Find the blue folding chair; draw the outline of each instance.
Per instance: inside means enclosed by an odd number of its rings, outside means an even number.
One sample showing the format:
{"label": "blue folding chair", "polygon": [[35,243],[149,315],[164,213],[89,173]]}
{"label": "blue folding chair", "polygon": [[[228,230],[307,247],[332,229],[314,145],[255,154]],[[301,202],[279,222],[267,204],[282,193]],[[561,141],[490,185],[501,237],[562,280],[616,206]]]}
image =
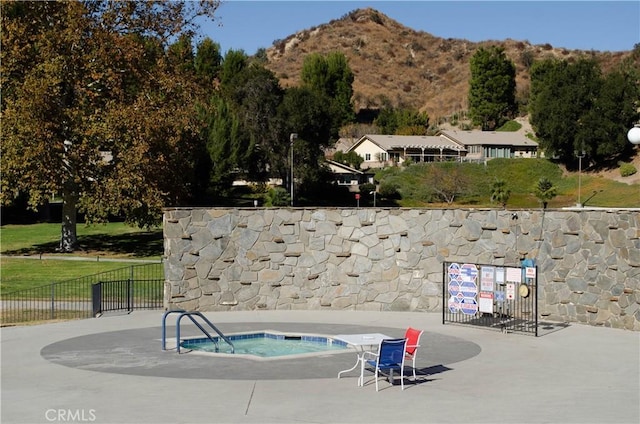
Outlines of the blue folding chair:
{"label": "blue folding chair", "polygon": [[[400,339],[386,339],[381,341],[377,352],[365,352],[363,357],[369,367],[373,367],[375,375],[376,391],[379,391],[378,379],[380,375],[388,378],[390,383],[393,385],[394,378],[393,375],[394,371],[398,371],[400,375],[401,385],[402,390],[404,390],[404,367],[406,343],[406,338]],[[372,358],[367,360],[367,357]]]}

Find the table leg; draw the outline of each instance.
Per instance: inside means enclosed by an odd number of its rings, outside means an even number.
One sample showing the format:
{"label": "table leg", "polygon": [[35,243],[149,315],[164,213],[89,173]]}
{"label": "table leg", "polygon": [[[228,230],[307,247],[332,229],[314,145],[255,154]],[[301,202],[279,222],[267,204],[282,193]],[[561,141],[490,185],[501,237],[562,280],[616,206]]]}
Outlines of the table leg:
{"label": "table leg", "polygon": [[341,374],[355,370],[361,362],[361,359],[359,353],[357,359],[357,360],[353,367],[349,369],[341,371],[338,374],[338,378],[342,377],[341,376]]}
{"label": "table leg", "polygon": [[359,361],[361,365],[360,376],[358,381],[358,385],[361,387],[365,386],[364,385],[364,378],[365,362],[364,353],[361,355],[359,355]]}

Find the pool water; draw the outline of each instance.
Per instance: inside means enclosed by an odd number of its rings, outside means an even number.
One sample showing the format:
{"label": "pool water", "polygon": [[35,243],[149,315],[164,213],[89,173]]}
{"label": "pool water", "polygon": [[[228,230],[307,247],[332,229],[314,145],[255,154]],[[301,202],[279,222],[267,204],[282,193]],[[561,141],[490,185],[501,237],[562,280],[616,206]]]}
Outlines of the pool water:
{"label": "pool water", "polygon": [[[298,335],[280,334],[265,332],[258,333],[227,335],[228,339],[234,344],[234,354],[252,355],[264,358],[270,358],[282,356],[326,352],[345,351],[347,347],[346,343],[323,336]],[[213,342],[207,338],[189,339],[181,343],[182,348],[208,352],[224,353],[231,354],[231,346],[219,337],[214,337],[218,342],[218,350]]]}

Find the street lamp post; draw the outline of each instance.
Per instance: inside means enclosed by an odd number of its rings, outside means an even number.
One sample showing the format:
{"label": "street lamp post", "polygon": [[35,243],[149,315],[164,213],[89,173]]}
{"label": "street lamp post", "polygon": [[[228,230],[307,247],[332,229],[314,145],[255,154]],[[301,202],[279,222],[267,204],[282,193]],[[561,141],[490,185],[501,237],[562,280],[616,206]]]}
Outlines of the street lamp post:
{"label": "street lamp post", "polygon": [[298,135],[297,133],[291,133],[290,136],[290,174],[291,172],[290,179],[290,197],[291,197],[290,201],[292,208],[294,205],[294,141],[297,139]]}
{"label": "street lamp post", "polygon": [[580,152],[576,152],[576,156],[579,158],[579,168],[578,189],[578,200],[577,205],[578,207],[582,207],[581,198],[581,178],[582,164],[582,160],[585,156],[585,151],[583,148]]}
{"label": "street lamp post", "polygon": [[375,191],[371,191],[370,194],[373,194],[373,206],[375,209],[376,205],[376,191],[374,190]]}
{"label": "street lamp post", "polygon": [[[629,142],[636,146],[640,145],[640,123],[636,123],[638,124],[635,124],[633,128],[632,128],[628,131],[627,136]],[[640,203],[640,198],[639,201]]]}

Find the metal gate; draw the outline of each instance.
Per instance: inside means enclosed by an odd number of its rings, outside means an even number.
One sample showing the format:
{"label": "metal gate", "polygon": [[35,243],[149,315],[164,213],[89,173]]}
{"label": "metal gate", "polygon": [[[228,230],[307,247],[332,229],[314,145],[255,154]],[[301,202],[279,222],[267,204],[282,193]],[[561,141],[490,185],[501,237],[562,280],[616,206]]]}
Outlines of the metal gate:
{"label": "metal gate", "polygon": [[125,311],[130,312],[136,309],[158,309],[163,307],[163,279],[139,280],[134,280],[128,279],[126,280],[105,281],[96,283],[92,287],[92,297],[93,315],[96,316],[105,312],[114,311]]}
{"label": "metal gate", "polygon": [[508,332],[538,335],[537,271],[533,261],[525,259],[520,267],[499,266],[487,264],[479,264],[447,262],[443,263],[443,324],[450,323],[482,327]]}

